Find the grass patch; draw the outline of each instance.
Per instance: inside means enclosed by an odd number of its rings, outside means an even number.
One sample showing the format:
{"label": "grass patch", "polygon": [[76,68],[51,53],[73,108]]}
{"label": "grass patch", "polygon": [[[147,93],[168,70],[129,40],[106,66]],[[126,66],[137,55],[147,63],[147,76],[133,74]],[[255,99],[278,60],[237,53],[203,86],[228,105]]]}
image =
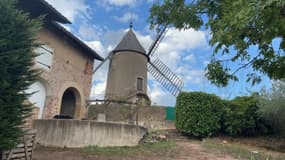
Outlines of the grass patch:
{"label": "grass patch", "polygon": [[81,149],[81,152],[89,154],[95,154],[93,153],[102,154],[112,154],[122,155],[138,153],[157,152],[165,152],[170,150],[174,148],[176,144],[175,145],[175,141],[171,140],[167,141],[164,141],[151,144],[144,144],[132,147],[103,147],[91,146],[85,147]]}
{"label": "grass patch", "polygon": [[208,149],[210,149],[217,150],[230,155],[234,157],[239,159],[250,160],[284,160],[285,158],[285,154],[283,154],[279,152],[274,152],[259,148],[255,148],[248,146],[236,143],[233,144],[229,143],[224,143],[220,140],[212,139],[204,139],[202,143],[202,146]]}

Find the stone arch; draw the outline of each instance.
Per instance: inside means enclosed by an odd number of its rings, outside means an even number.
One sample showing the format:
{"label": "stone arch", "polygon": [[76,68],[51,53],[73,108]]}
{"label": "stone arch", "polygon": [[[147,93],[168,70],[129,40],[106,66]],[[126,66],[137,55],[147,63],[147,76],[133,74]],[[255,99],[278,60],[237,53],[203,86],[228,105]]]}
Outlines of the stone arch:
{"label": "stone arch", "polygon": [[54,113],[57,113],[53,115],[60,114],[61,107],[62,97],[64,93],[68,88],[73,88],[74,90],[72,91],[76,91],[77,95],[79,95],[80,99],[80,103],[76,103],[75,115],[72,117],[76,119],[80,119],[84,117],[85,117],[85,113],[86,107],[85,109],[86,103],[86,96],[83,91],[84,91],[82,87],[82,86],[77,83],[73,81],[67,81],[62,84],[62,85],[59,89],[57,93],[58,98],[57,100],[56,107],[54,107]]}
{"label": "stone arch", "polygon": [[77,114],[80,110],[82,106],[82,97],[79,91],[74,87],[68,87],[64,92],[61,99],[60,114],[63,115],[68,115],[74,118],[77,117]]}

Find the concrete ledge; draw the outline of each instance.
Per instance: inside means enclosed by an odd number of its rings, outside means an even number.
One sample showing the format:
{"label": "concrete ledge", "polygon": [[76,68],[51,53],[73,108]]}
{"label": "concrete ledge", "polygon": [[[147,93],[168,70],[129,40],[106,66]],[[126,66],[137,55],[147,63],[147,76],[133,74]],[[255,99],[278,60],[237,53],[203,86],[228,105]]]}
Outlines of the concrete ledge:
{"label": "concrete ledge", "polygon": [[79,120],[33,120],[33,128],[37,130],[36,142],[44,146],[58,147],[62,147],[75,148],[89,146],[98,146],[102,147],[109,146],[133,146],[137,145],[140,139],[144,136],[147,131],[146,128],[134,125],[123,124],[111,123],[100,122]]}

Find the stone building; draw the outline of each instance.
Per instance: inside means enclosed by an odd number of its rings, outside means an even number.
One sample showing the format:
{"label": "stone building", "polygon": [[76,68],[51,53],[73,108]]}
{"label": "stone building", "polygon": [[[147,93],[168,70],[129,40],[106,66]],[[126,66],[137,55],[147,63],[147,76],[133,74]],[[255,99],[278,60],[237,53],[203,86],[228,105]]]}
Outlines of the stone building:
{"label": "stone building", "polygon": [[132,29],[131,25],[129,30],[122,39],[113,51],[110,60],[108,75],[106,88],[105,99],[113,100],[136,101],[142,98],[149,100],[147,93],[147,71],[148,57],[145,50],[140,43]]}
{"label": "stone building", "polygon": [[84,118],[86,110],[86,102],[89,98],[91,87],[93,65],[95,60],[103,60],[97,53],[60,25],[59,23],[64,24],[70,24],[71,22],[67,19],[44,0],[29,0],[29,2],[21,0],[18,4],[19,9],[29,12],[31,17],[37,17],[41,15],[45,15],[44,19],[44,23],[38,35],[37,40],[43,45],[35,50],[35,53],[40,54],[39,56],[35,58],[35,67],[43,69],[40,78],[40,80],[33,84],[27,92],[31,92],[38,91],[28,99],[39,108],[39,118],[47,119],[52,118],[56,115],[60,114],[69,115],[77,119]]}

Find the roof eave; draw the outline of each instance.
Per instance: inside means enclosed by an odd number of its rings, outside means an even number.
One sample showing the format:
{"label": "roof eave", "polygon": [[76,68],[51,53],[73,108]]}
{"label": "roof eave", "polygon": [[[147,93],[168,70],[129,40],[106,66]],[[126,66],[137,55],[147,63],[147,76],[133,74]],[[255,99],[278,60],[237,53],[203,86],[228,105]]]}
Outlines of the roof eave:
{"label": "roof eave", "polygon": [[55,14],[59,17],[60,21],[57,21],[65,24],[71,24],[71,23],[67,18],[54,8],[54,7],[44,0],[39,0],[47,7]]}
{"label": "roof eave", "polygon": [[66,35],[71,40],[75,42],[76,45],[77,43],[79,47],[87,54],[93,58],[97,60],[102,61],[104,60],[97,52],[92,49],[86,44],[83,42],[78,38],[74,35],[68,31],[66,29],[55,22],[50,23],[57,29]]}
{"label": "roof eave", "polygon": [[32,17],[37,17],[42,15],[46,15],[46,18],[50,21],[56,21],[65,24],[71,24],[71,22],[64,16],[51,5],[47,2],[44,0],[21,0],[17,2],[17,4],[20,9],[30,13]]}

